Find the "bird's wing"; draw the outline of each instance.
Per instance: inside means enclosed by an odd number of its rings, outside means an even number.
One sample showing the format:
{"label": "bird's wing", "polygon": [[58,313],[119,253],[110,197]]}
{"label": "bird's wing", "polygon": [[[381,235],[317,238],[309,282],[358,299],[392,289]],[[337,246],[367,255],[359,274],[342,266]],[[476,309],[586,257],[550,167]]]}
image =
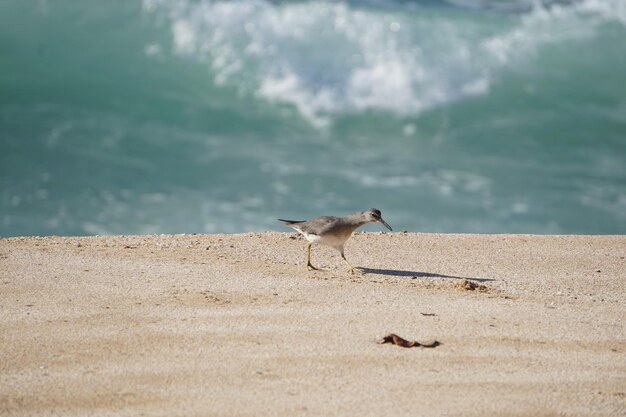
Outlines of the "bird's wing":
{"label": "bird's wing", "polygon": [[332,216],[321,216],[305,222],[298,225],[303,232],[318,235],[324,235],[328,229],[332,227],[336,222],[340,218]]}

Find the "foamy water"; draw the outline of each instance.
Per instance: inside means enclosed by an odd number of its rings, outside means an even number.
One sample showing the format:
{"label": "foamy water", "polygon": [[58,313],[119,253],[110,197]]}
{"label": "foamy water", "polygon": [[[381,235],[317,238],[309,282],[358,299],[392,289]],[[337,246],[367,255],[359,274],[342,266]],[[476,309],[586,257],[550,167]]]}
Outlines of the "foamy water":
{"label": "foamy water", "polygon": [[589,0],[561,2],[455,0],[427,3],[395,1],[331,2],[210,1],[172,0],[115,1],[89,5],[70,1],[40,2],[33,8],[17,0],[7,0],[0,10],[4,57],[0,80],[0,235],[218,232],[281,229],[275,218],[340,214],[377,206],[396,230],[464,232],[593,233],[626,233],[626,4],[620,0]]}

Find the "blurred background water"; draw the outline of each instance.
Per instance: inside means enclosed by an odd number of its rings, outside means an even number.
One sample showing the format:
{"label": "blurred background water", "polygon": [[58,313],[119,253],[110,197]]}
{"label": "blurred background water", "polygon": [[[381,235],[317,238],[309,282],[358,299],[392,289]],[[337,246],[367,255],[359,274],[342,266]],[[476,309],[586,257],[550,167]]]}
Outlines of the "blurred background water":
{"label": "blurred background water", "polygon": [[523,0],[326,1],[92,0],[0,0],[0,236],[231,232],[284,229],[275,218],[304,218],[324,214],[340,215],[376,206],[396,231],[622,234],[626,232],[626,0],[535,1]]}

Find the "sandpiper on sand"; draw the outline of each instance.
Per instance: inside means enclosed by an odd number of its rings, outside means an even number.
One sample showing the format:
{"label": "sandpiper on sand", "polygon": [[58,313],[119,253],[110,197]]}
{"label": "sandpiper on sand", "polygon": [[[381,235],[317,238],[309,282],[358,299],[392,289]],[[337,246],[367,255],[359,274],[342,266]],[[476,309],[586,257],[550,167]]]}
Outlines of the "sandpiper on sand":
{"label": "sandpiper on sand", "polygon": [[318,270],[311,263],[311,250],[312,244],[320,244],[332,247],[339,251],[342,258],[349,267],[349,272],[354,275],[355,269],[347,260],[344,254],[344,244],[351,236],[356,229],[365,224],[376,222],[381,223],[390,230],[393,229],[382,219],[380,210],[372,208],[365,211],[348,215],[344,217],[324,216],[317,217],[306,221],[301,221],[278,219],[297,231],[303,235],[309,242],[307,252],[307,268],[310,270]]}

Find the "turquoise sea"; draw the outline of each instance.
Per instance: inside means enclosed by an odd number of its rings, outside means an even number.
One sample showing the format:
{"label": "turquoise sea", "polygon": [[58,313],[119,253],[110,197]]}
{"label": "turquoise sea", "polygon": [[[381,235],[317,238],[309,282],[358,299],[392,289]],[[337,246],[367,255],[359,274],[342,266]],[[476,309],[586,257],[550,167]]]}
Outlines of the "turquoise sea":
{"label": "turquoise sea", "polygon": [[626,0],[458,0],[390,1],[146,0],[0,0],[0,236],[234,232],[273,230],[288,231],[275,218],[305,218],[325,214],[340,215],[376,206],[395,230],[431,232],[626,234]]}

